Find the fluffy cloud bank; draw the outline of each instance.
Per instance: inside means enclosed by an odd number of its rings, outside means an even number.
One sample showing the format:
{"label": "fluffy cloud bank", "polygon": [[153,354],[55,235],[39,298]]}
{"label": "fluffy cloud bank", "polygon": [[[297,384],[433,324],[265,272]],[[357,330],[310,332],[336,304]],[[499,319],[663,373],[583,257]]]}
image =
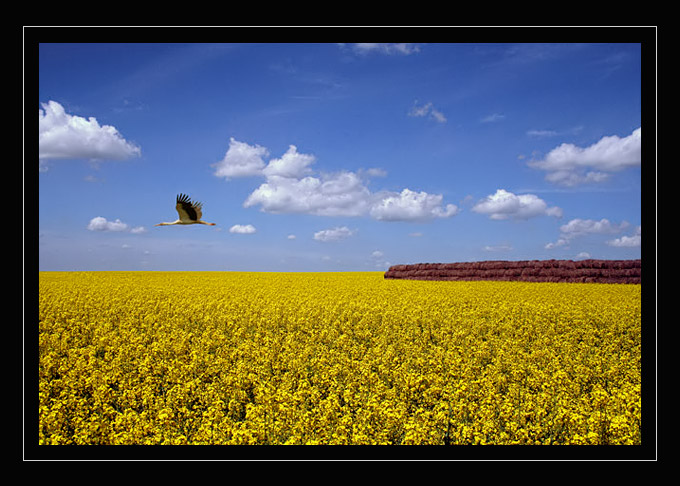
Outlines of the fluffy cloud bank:
{"label": "fluffy cloud bank", "polygon": [[488,215],[490,219],[497,220],[513,219],[518,220],[525,220],[534,217],[544,215],[558,217],[562,217],[562,210],[558,207],[548,207],[547,203],[535,195],[531,194],[516,195],[503,189],[499,189],[493,194],[488,196],[477,203],[471,210],[475,212]]}
{"label": "fluffy cloud bank", "polygon": [[319,177],[308,176],[300,179],[277,176],[267,177],[267,181],[259,186],[244,202],[244,207],[260,206],[263,211],[273,213],[303,213],[324,216],[362,216],[369,208],[370,192],[357,175],[351,172],[342,172],[337,174],[323,175]]}
{"label": "fluffy cloud bank", "polygon": [[266,163],[263,158],[268,155],[267,149],[257,145],[253,146],[231,139],[229,148],[223,159],[215,165],[215,176],[228,178],[254,176],[264,177],[265,181],[248,196],[244,203],[244,207],[260,206],[261,210],[270,213],[300,213],[324,216],[349,216],[354,217],[368,215],[380,221],[425,221],[437,218],[446,218],[457,214],[458,208],[452,204],[443,205],[443,196],[404,189],[400,192],[382,191],[375,194],[368,189],[366,178],[385,175],[383,170],[371,169],[356,172],[344,171],[316,174],[312,167],[316,160],[315,155],[299,153],[296,146],[290,145],[285,154]]}
{"label": "fluffy cloud bank", "polygon": [[[549,243],[545,245],[546,250],[558,247],[566,246],[575,238],[591,234],[615,234],[620,232],[630,225],[624,221],[617,225],[604,218],[598,221],[594,220],[577,218],[570,220],[567,224],[560,226],[560,238],[554,243]],[[625,246],[621,245],[612,244],[612,246]],[[620,237],[618,240],[622,240]]]}
{"label": "fluffy cloud bank", "polygon": [[622,138],[615,136],[605,136],[592,145],[582,148],[568,143],[564,143],[550,151],[543,160],[532,161],[527,164],[533,168],[546,171],[546,180],[559,185],[570,186],[591,182],[600,182],[609,178],[613,172],[641,165],[641,127],[633,131],[629,136]]}
{"label": "fluffy cloud bank", "polygon": [[622,237],[607,241],[608,245],[616,247],[641,247],[641,225],[637,226],[632,236],[622,236]]}
{"label": "fluffy cloud bank", "polygon": [[39,110],[39,156],[41,170],[46,170],[45,161],[51,159],[121,160],[141,155],[141,149],[132,143],[125,140],[114,126],[106,125],[100,125],[94,117],[85,118],[67,114],[62,106],[53,100],[46,103],[41,103],[42,109]]}

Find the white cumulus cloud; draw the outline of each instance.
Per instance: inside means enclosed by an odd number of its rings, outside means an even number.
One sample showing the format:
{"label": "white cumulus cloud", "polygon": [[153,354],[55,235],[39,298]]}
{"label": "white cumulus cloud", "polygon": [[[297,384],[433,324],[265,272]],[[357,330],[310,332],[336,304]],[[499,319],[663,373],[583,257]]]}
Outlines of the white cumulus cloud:
{"label": "white cumulus cloud", "polygon": [[256,232],[256,228],[252,225],[251,224],[243,225],[237,224],[232,226],[229,230],[230,233],[239,234],[252,234]]}
{"label": "white cumulus cloud", "polygon": [[580,236],[587,234],[611,234],[619,232],[630,225],[625,221],[617,225],[610,222],[608,219],[604,218],[598,221],[589,219],[584,219],[576,218],[571,220],[566,224],[561,226],[560,229],[561,233],[571,237]]}
{"label": "white cumulus cloud", "polygon": [[128,225],[117,219],[114,221],[109,221],[103,217],[99,216],[91,219],[87,227],[88,230],[93,231],[106,231],[119,232],[128,230]]}
{"label": "white cumulus cloud", "polygon": [[266,148],[235,141],[232,137],[229,150],[225,158],[229,163],[217,169],[215,176],[243,177],[257,175],[266,179],[244,201],[244,207],[259,206],[262,211],[276,214],[293,213],[333,216],[355,217],[367,215],[382,221],[421,221],[452,216],[458,213],[458,208],[451,204],[443,205],[443,196],[404,189],[401,193],[391,192],[370,192],[367,178],[385,176],[386,172],[381,169],[361,169],[356,172],[342,170],[337,172],[317,174],[311,167],[317,158],[310,154],[300,153],[295,145],[290,145],[283,157],[271,159],[267,165],[262,158],[268,153]]}
{"label": "white cumulus cloud", "polygon": [[488,215],[490,219],[497,220],[504,220],[508,219],[523,220],[544,215],[558,217],[562,217],[562,210],[558,207],[548,207],[547,203],[535,195],[531,194],[525,194],[517,195],[503,189],[498,189],[495,193],[486,197],[473,206],[472,211],[479,213]]}
{"label": "white cumulus cloud", "polygon": [[628,168],[641,166],[641,127],[635,130],[628,136],[621,138],[615,135],[602,137],[598,142],[584,148],[568,143],[564,143],[550,151],[543,160],[534,160],[527,163],[530,167],[541,170],[546,171],[546,180],[553,183],[566,186],[572,186],[583,183],[604,181],[610,177],[612,173]]}
{"label": "white cumulus cloud", "polygon": [[279,176],[289,178],[293,177],[295,178],[310,174],[312,172],[309,167],[315,160],[315,156],[308,154],[302,154],[297,152],[297,147],[291,144],[288,150],[280,159],[272,159],[262,172],[267,177]]}
{"label": "white cumulus cloud", "polygon": [[91,219],[86,228],[91,231],[112,232],[128,232],[132,234],[140,234],[148,232],[144,226],[139,226],[130,228],[129,225],[118,219],[114,221],[110,221],[103,217],[98,216]]}
{"label": "white cumulus cloud", "polygon": [[46,170],[45,160],[52,159],[122,160],[141,155],[141,149],[134,144],[125,140],[115,127],[108,125],[100,125],[94,117],[85,118],[66,113],[62,105],[53,100],[46,103],[41,103],[42,109],[39,109],[39,155],[41,170]]}
{"label": "white cumulus cloud", "polygon": [[549,249],[568,245],[575,238],[591,234],[615,234],[620,232],[630,225],[625,221],[619,224],[611,223],[608,219],[604,218],[598,221],[596,220],[575,218],[560,227],[560,237],[556,242],[546,244],[544,248]]}
{"label": "white cumulus cloud", "polygon": [[313,239],[319,241],[324,242],[328,242],[341,240],[349,237],[356,233],[356,230],[350,230],[348,227],[344,226],[342,227],[337,227],[330,229],[322,230],[315,233]]}
{"label": "white cumulus cloud", "polygon": [[268,155],[267,149],[258,145],[252,146],[242,142],[237,141],[231,136],[229,147],[223,159],[212,166],[215,167],[215,176],[228,178],[254,176],[260,175],[266,165],[263,158]]}
{"label": "white cumulus cloud", "polygon": [[370,209],[370,215],[375,219],[382,221],[423,221],[430,220],[434,218],[445,218],[453,216],[459,212],[459,208],[452,204],[447,204],[446,207],[442,207],[443,195],[429,194],[425,192],[416,192],[405,188],[399,193],[387,193],[380,196]]}
{"label": "white cumulus cloud", "polygon": [[244,203],[244,207],[259,205],[263,211],[274,213],[301,213],[325,216],[358,216],[366,212],[370,193],[356,174],[351,172],[342,172],[337,174],[326,175],[319,177],[308,176],[301,179],[276,176],[267,177],[267,182],[260,185],[256,190],[251,193]]}
{"label": "white cumulus cloud", "polygon": [[629,236],[623,236],[619,238],[614,239],[607,242],[608,245],[616,247],[641,247],[641,226],[637,226],[633,235]]}

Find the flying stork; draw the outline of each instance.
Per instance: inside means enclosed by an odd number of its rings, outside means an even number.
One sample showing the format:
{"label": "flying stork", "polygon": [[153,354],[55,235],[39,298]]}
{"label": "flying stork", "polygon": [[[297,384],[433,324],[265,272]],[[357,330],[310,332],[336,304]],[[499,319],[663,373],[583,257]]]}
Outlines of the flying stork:
{"label": "flying stork", "polygon": [[196,202],[192,202],[186,194],[179,194],[176,199],[176,209],[179,215],[179,219],[173,222],[162,222],[154,226],[175,225],[204,224],[205,225],[216,225],[216,223],[211,223],[201,220],[202,214],[202,203]]}

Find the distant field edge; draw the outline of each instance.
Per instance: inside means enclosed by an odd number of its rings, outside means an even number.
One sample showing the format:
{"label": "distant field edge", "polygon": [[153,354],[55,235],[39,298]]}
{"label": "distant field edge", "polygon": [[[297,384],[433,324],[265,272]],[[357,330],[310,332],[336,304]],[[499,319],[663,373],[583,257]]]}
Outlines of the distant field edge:
{"label": "distant field edge", "polygon": [[393,265],[384,274],[385,279],[436,280],[447,281],[465,281],[484,280],[538,282],[596,283],[641,284],[641,260],[602,260],[598,259],[572,260],[533,260],[511,261],[494,260],[470,262],[442,263],[425,263]]}

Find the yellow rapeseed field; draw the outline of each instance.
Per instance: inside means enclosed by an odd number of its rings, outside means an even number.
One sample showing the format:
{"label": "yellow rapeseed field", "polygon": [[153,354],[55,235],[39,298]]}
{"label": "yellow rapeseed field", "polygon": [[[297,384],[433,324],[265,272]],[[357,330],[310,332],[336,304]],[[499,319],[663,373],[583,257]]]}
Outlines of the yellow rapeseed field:
{"label": "yellow rapeseed field", "polygon": [[380,273],[93,272],[39,273],[39,444],[641,444],[641,285],[528,283],[514,282],[436,282],[385,280]]}

